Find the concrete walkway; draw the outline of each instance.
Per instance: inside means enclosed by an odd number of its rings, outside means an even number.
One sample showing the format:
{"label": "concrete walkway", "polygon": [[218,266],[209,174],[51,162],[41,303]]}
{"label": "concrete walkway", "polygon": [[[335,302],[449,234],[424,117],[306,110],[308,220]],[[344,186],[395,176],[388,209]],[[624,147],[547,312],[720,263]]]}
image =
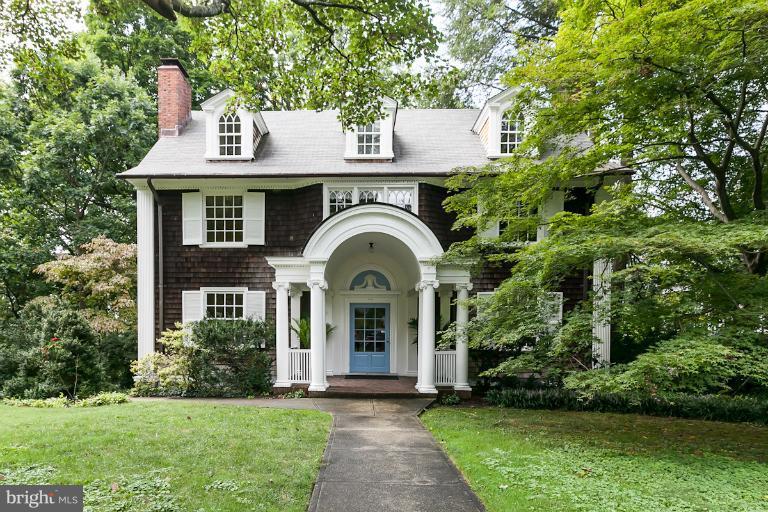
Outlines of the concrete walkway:
{"label": "concrete walkway", "polygon": [[483,511],[482,505],[428,431],[423,426],[416,415],[432,401],[423,399],[377,400],[331,399],[314,399],[317,408],[332,413],[335,418],[321,468],[310,503],[309,512],[429,512],[433,511],[450,512]]}
{"label": "concrete walkway", "polygon": [[481,503],[434,439],[418,419],[418,414],[431,403],[432,399],[328,399],[315,398],[279,400],[257,399],[189,399],[184,400],[237,405],[299,409],[317,409],[333,414],[333,425],[310,503],[309,512],[467,512],[485,511]]}

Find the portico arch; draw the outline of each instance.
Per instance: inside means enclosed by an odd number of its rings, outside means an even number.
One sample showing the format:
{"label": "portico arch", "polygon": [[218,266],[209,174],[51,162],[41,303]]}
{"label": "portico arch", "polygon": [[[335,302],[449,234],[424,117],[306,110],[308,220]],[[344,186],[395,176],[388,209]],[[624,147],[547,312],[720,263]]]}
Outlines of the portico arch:
{"label": "portico arch", "polygon": [[326,219],[313,233],[305,245],[303,252],[305,258],[311,261],[327,261],[338,247],[349,238],[362,233],[383,233],[399,239],[408,247],[419,262],[427,262],[441,257],[444,252],[440,243],[429,227],[413,213],[393,205],[374,203],[350,207]]}
{"label": "portico arch", "polygon": [[[372,203],[349,207],[325,219],[312,233],[304,246],[300,257],[268,258],[269,263],[275,268],[275,287],[284,298],[277,301],[276,322],[281,325],[287,321],[287,291],[298,284],[309,287],[310,297],[310,392],[324,392],[329,386],[326,374],[383,372],[416,377],[420,393],[435,394],[437,385],[451,385],[458,390],[466,390],[467,348],[460,329],[455,351],[435,353],[435,320],[436,294],[449,301],[454,290],[471,288],[469,272],[462,267],[437,265],[444,251],[437,237],[421,219],[410,211],[388,204]],[[348,364],[353,351],[356,362],[380,349],[378,340],[371,350],[365,337],[364,349],[359,349],[357,335],[366,336],[372,333],[357,328],[357,315],[372,308],[364,304],[375,304],[374,309],[385,311],[386,344],[396,338],[397,346],[384,344],[386,354],[372,354],[370,361],[391,360],[391,365],[371,364],[369,370],[360,370],[361,364]],[[288,329],[284,327],[277,337],[277,387],[289,386],[293,373],[288,366]],[[350,290],[350,282],[361,270],[376,269],[393,285],[388,291],[366,287]],[[418,317],[418,353],[410,351],[406,337],[408,319]],[[441,378],[436,379],[436,356],[449,371],[438,372]],[[330,346],[326,337],[326,321],[333,324]],[[466,315],[457,314],[457,322],[466,323]]]}

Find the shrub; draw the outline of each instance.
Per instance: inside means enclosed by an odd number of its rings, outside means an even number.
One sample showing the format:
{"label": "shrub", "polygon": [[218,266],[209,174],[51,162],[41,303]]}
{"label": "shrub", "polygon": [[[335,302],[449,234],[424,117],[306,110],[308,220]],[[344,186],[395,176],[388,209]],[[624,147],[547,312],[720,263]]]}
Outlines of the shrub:
{"label": "shrub", "polygon": [[274,329],[270,323],[256,320],[243,320],[225,321],[213,319],[205,319],[191,324],[191,342],[195,348],[190,355],[190,375],[193,381],[196,393],[208,396],[244,396],[261,394],[269,391],[271,384],[271,369],[272,361],[267,351],[274,346]]}
{"label": "shrub", "polygon": [[596,393],[590,396],[580,395],[574,391],[557,388],[527,389],[508,388],[488,392],[485,398],[490,403],[498,406],[525,409],[559,409],[577,411],[631,413],[648,415],[734,422],[745,422],[768,423],[768,401],[749,397],[729,397],[717,395],[691,395],[679,393],[654,396],[633,395],[612,393]]}
{"label": "shrub", "polygon": [[164,347],[164,353],[151,354],[133,363],[132,370],[136,378],[132,393],[139,396],[254,396],[270,391],[272,360],[268,352],[274,346],[274,328],[269,322],[254,320],[240,320],[230,321],[207,319],[185,326],[177,325],[175,329],[165,331],[159,341]]}
{"label": "shrub", "polygon": [[63,394],[71,398],[90,395],[99,391],[104,383],[104,374],[95,334],[80,313],[70,309],[54,307],[46,311],[32,333],[33,345],[17,354],[19,358],[14,375],[3,383],[2,395],[29,398],[43,398],[56,396]]}
{"label": "shrub", "polygon": [[190,359],[193,348],[190,344],[185,342],[187,333],[179,323],[175,328],[163,332],[159,340],[166,352],[151,353],[136,361],[131,364],[131,370],[134,376],[134,386],[130,393],[136,396],[186,396],[190,388]]}
{"label": "shrub", "polygon": [[111,392],[103,392],[88,398],[80,400],[70,400],[63,396],[41,399],[31,399],[7,398],[3,400],[3,404],[21,407],[46,408],[81,407],[93,407],[126,403],[129,396],[123,393]]}
{"label": "shrub", "polygon": [[440,397],[440,404],[449,406],[458,405],[461,401],[460,397],[455,393],[450,393],[452,394],[447,394]]}

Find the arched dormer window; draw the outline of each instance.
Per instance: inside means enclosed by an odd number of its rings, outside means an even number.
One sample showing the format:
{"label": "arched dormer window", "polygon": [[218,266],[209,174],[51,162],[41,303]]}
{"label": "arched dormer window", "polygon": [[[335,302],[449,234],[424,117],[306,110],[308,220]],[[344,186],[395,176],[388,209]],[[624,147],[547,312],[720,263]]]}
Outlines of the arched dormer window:
{"label": "arched dormer window", "polygon": [[222,115],[219,119],[219,156],[240,156],[242,152],[242,140],[241,121],[239,115],[233,113]]}
{"label": "arched dormer window", "polygon": [[514,152],[523,141],[524,133],[524,118],[522,113],[517,113],[512,110],[507,110],[502,117],[501,123],[500,140],[500,154],[510,154]]}

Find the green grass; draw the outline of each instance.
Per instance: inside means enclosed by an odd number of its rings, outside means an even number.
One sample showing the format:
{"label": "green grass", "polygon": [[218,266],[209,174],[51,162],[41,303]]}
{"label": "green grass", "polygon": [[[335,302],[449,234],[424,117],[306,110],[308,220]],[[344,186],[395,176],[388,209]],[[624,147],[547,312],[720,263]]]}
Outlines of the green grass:
{"label": "green grass", "polygon": [[4,483],[86,484],[86,508],[95,511],[117,510],[168,511],[240,511],[244,510],[305,511],[331,425],[331,415],[314,411],[299,411],[191,403],[156,402],[117,405],[94,408],[30,409],[0,405],[0,474],[4,475]]}
{"label": "green grass", "polygon": [[750,425],[614,414],[484,408],[436,408],[427,412],[421,419],[447,451],[490,511],[509,512],[543,510],[572,511],[768,511],[768,428]]}

